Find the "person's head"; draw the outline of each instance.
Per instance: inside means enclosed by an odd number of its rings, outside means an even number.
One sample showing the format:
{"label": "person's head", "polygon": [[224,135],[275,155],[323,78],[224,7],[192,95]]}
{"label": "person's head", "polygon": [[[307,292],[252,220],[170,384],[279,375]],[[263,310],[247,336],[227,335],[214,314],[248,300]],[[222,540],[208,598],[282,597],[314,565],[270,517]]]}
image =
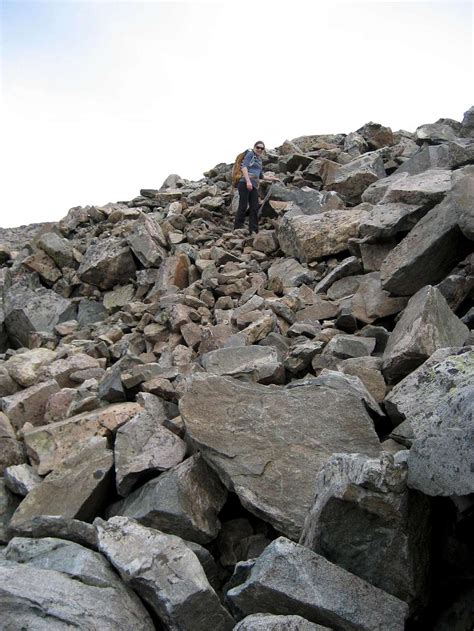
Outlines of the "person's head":
{"label": "person's head", "polygon": [[254,151],[257,155],[261,155],[264,153],[265,147],[263,141],[258,140],[260,141],[255,142],[253,149]]}

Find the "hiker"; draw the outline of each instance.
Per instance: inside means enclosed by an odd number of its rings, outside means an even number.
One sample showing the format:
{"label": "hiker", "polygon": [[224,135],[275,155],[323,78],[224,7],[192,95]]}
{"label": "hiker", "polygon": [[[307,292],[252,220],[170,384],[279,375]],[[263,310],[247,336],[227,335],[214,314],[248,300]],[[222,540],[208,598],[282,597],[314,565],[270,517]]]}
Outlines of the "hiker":
{"label": "hiker", "polygon": [[243,228],[247,209],[249,207],[249,230],[250,234],[258,232],[258,212],[259,208],[258,191],[259,180],[263,179],[267,181],[275,181],[279,179],[271,175],[263,175],[262,156],[265,149],[265,144],[261,141],[257,141],[254,145],[253,149],[246,152],[240,165],[242,175],[237,184],[237,188],[239,195],[239,203],[234,224],[234,229],[238,229]]}

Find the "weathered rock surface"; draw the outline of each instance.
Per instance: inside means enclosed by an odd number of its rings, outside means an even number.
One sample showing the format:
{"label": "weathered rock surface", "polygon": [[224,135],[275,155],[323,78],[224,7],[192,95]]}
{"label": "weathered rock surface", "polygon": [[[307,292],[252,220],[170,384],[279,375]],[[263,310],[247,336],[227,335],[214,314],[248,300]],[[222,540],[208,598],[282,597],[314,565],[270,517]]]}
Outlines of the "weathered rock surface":
{"label": "weathered rock surface", "polygon": [[14,285],[4,292],[5,328],[11,341],[15,347],[31,347],[32,342],[31,335],[38,332],[52,333],[58,323],[73,319],[77,308],[69,301],[51,290],[42,288],[34,290],[24,286]]}
{"label": "weathered rock surface", "polygon": [[253,381],[265,384],[274,383],[284,383],[285,373],[283,365],[279,360],[276,350],[270,347],[258,346],[242,346],[215,350],[203,355],[201,361],[205,370],[212,374],[222,376],[229,376],[246,381]]}
{"label": "weathered rock surface", "polygon": [[301,262],[307,263],[347,250],[349,239],[357,236],[359,223],[367,216],[368,208],[362,204],[351,209],[329,211],[313,216],[300,216],[284,219],[278,232],[278,238],[282,249],[287,256],[296,258]]}
{"label": "weathered rock surface", "polygon": [[[466,175],[453,185],[453,192],[448,194],[445,199],[426,214],[409,233],[389,254],[380,269],[383,288],[395,295],[411,295],[425,285],[438,283],[460,261],[472,250],[472,245],[467,240],[459,226],[461,219],[468,216],[466,190],[467,178],[473,179],[473,176]],[[466,234],[470,235],[469,231],[465,228]]]}
{"label": "weathered rock surface", "polygon": [[165,471],[180,463],[184,458],[186,451],[186,445],[180,438],[167,429],[157,420],[145,411],[141,411],[117,430],[114,451],[115,459],[116,481],[117,490],[120,495],[126,496],[138,480],[145,475]]}
{"label": "weathered rock surface", "polygon": [[217,536],[220,526],[218,515],[227,497],[227,492],[213,471],[207,466],[198,454],[189,458],[173,469],[148,482],[130,494],[124,501],[113,507],[112,513],[132,518],[147,526],[199,543],[207,543]]}
{"label": "weathered rock surface", "polygon": [[311,482],[331,454],[336,451],[358,451],[374,456],[379,453],[380,447],[372,423],[361,400],[351,392],[334,392],[330,387],[322,385],[315,388],[302,386],[290,390],[276,386],[246,384],[227,378],[208,376],[197,377],[180,402],[180,409],[189,438],[201,451],[204,458],[217,472],[228,488],[236,493],[246,508],[270,522],[277,529],[295,538],[299,536],[306,513],[312,500]]}
{"label": "weathered rock surface", "polygon": [[107,522],[96,520],[99,548],[119,573],[123,580],[135,590],[164,624],[167,629],[173,630],[206,631],[211,628],[217,631],[230,631],[234,625],[233,619],[221,604],[217,595],[209,584],[203,569],[194,553],[190,549],[180,538],[145,527],[129,519],[122,517],[114,517]]}
{"label": "weathered rock surface", "polygon": [[442,398],[440,402],[433,410],[427,422],[424,434],[413,441],[408,457],[408,485],[428,495],[459,496],[468,495],[474,492],[474,473],[472,465],[474,461],[474,389],[471,381],[462,387],[455,388]]}
{"label": "weathered rock surface", "polygon": [[[70,559],[68,564],[53,560],[50,565],[60,565],[61,571],[49,569],[47,560],[44,569],[36,567],[34,562],[0,561],[0,599],[2,603],[2,623],[5,629],[34,629],[40,631],[61,631],[73,628],[93,629],[98,628],[110,631],[125,627],[145,631],[151,631],[155,628],[145,608],[136,596],[122,585],[110,568],[105,566],[98,577],[97,566],[91,574],[91,562],[87,568],[73,569],[75,559]],[[71,552],[69,543],[66,551]]]}
{"label": "weathered rock surface", "polygon": [[120,241],[115,239],[108,239],[92,245],[87,249],[82,262],[77,272],[78,276],[82,281],[98,287],[102,289],[109,289],[118,284],[125,284],[129,279],[134,277],[136,267],[130,249]]}
{"label": "weathered rock surface", "polygon": [[383,357],[383,374],[391,382],[399,380],[420,365],[438,349],[451,346],[462,346],[467,339],[470,331],[453,313],[449,308],[442,294],[434,287],[428,286],[421,289],[410,300],[388,341]]}
{"label": "weathered rock surface", "polygon": [[397,598],[371,585],[362,579],[331,563],[314,552],[287,539],[280,537],[270,544],[256,562],[245,582],[227,592],[227,598],[243,616],[264,611],[270,613],[287,615],[294,612],[310,621],[345,631],[373,630],[382,631],[388,628],[394,631],[404,629],[404,622],[408,613],[408,606]]}
{"label": "weathered rock surface", "polygon": [[394,464],[391,456],[386,455],[378,459],[371,459],[355,454],[335,454],[325,466],[317,478],[315,490],[315,501],[306,519],[300,542],[329,560],[417,608],[426,603],[431,541],[429,523],[430,509],[428,500],[420,494],[414,493],[407,488],[407,465]]}
{"label": "weathered rock surface", "polygon": [[9,466],[21,464],[25,461],[25,454],[23,445],[17,440],[14,430],[7,416],[0,412],[0,475],[2,474],[4,469]]}
{"label": "weathered rock surface", "polygon": [[90,412],[85,412],[62,421],[52,423],[35,428],[29,428],[24,431],[24,440],[29,455],[33,462],[38,465],[38,474],[43,475],[57,468],[70,456],[80,450],[82,444],[96,436],[110,437],[114,431],[143,409],[140,405],[135,403],[118,403]]}
{"label": "weathered rock surface", "polygon": [[1,401],[3,412],[7,415],[13,426],[17,429],[22,428],[25,423],[31,423],[31,425],[43,425],[47,402],[52,395],[59,392],[60,388],[57,382],[53,379],[49,379],[8,396],[4,397]]}
{"label": "weathered rock surface", "polygon": [[[105,447],[105,439],[96,439],[96,441],[84,446],[77,454],[66,461],[62,467],[54,471],[45,478],[42,483],[31,490],[15,512],[10,523],[10,527],[12,531],[22,528],[22,524],[39,515],[58,515],[68,518],[89,521],[95,517],[106,497],[112,483],[111,474],[113,463],[113,453]],[[73,488],[75,493],[70,493]]]}
{"label": "weathered rock surface", "polygon": [[25,388],[34,385],[42,374],[45,367],[53,361],[56,357],[56,353],[50,349],[42,348],[37,348],[16,354],[7,361],[4,365],[10,376],[16,383]]}

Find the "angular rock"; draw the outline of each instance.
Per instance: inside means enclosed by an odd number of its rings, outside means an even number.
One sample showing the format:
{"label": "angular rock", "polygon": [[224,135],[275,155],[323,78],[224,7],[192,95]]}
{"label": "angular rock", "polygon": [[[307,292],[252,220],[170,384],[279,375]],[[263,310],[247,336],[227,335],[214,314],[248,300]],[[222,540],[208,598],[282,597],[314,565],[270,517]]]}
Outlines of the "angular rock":
{"label": "angular rock", "polygon": [[408,299],[402,296],[400,297],[392,296],[386,291],[382,287],[380,276],[380,272],[372,272],[361,277],[358,287],[350,302],[350,312],[359,321],[367,324],[371,324],[376,320],[396,314],[406,306]]}
{"label": "angular rock", "polygon": [[437,144],[445,141],[454,140],[456,136],[454,131],[451,126],[440,123],[435,123],[433,124],[424,124],[416,129],[416,137],[420,145],[424,142],[428,142],[433,144]]}
{"label": "angular rock", "polygon": [[166,291],[173,287],[177,287],[182,289],[188,286],[189,282],[189,270],[190,262],[188,256],[183,253],[179,253],[179,254],[167,257],[160,266],[159,277],[149,294],[162,293],[166,293]]}
{"label": "angular rock", "polygon": [[393,133],[391,129],[378,123],[375,123],[371,121],[371,122],[365,124],[364,126],[357,130],[357,133],[363,137],[367,142],[371,149],[379,149],[383,147],[393,145],[395,142]]}
{"label": "angular rock", "polygon": [[403,631],[409,607],[397,598],[371,585],[362,579],[335,565],[316,553],[281,536],[271,543],[256,561],[248,579],[242,584],[227,592],[227,599],[244,615],[262,612],[287,615],[294,612],[310,621],[346,631]]}
{"label": "angular rock", "polygon": [[117,310],[127,305],[132,301],[135,294],[135,287],[131,284],[127,284],[119,287],[111,291],[106,292],[104,296],[103,303],[104,306],[107,311],[112,312]]}
{"label": "angular rock", "polygon": [[34,385],[43,374],[44,368],[52,362],[56,358],[57,352],[44,348],[37,348],[16,354],[9,359],[4,365],[11,377],[20,385],[25,388]]}
{"label": "angular rock", "polygon": [[366,219],[362,221],[359,227],[359,235],[362,237],[368,237],[372,240],[385,240],[394,237],[400,233],[404,233],[409,232],[426,213],[427,209],[421,205],[417,205],[405,203],[380,203],[373,207]]}
{"label": "angular rock", "polygon": [[131,232],[127,237],[127,242],[133,252],[142,265],[146,268],[159,267],[167,255],[166,246],[166,240],[156,214],[140,214],[139,220],[135,221]]}
{"label": "angular rock", "polygon": [[337,364],[337,369],[343,373],[349,375],[357,376],[362,382],[373,397],[379,404],[384,400],[387,388],[381,370],[382,360],[377,357],[358,357],[343,360]]}
{"label": "angular rock", "polygon": [[345,259],[338,265],[320,281],[317,284],[314,290],[316,294],[320,292],[325,293],[333,283],[341,278],[358,274],[362,271],[360,263],[354,255]]}
{"label": "angular rock", "polygon": [[113,452],[107,449],[105,439],[95,439],[95,442],[84,445],[82,449],[44,479],[40,485],[31,490],[15,512],[10,523],[10,527],[13,532],[22,528],[22,524],[39,515],[59,515],[67,518],[91,521],[99,512],[102,504],[110,491],[113,462]]}
{"label": "angular rock", "polygon": [[188,437],[219,475],[228,488],[236,493],[245,507],[291,537],[298,537],[307,511],[312,500],[311,481],[333,451],[360,451],[369,455],[378,455],[380,448],[372,423],[360,398],[350,391],[336,391],[323,383],[319,387],[301,386],[289,390],[282,387],[243,383],[233,379],[211,376],[197,376],[189,389],[180,400],[180,411],[185,423]]}
{"label": "angular rock", "polygon": [[414,440],[408,455],[408,485],[417,489],[430,496],[460,496],[472,494],[474,490],[474,471],[472,465],[474,461],[474,391],[471,382],[463,387],[451,390],[434,409],[427,422],[427,430],[424,435]]}
{"label": "angular rock", "polygon": [[311,274],[308,269],[302,266],[299,262],[294,259],[288,258],[283,258],[275,261],[270,267],[268,271],[268,278],[271,280],[276,278],[281,280],[283,287],[295,287],[312,280]]}
{"label": "angular rock", "polygon": [[26,457],[23,446],[16,438],[15,432],[7,416],[0,411],[0,474],[1,476],[5,468],[25,462]]}
{"label": "angular rock", "polygon": [[53,379],[58,383],[61,388],[75,387],[77,385],[70,377],[71,374],[79,371],[100,367],[100,362],[96,359],[85,353],[76,353],[64,359],[59,359],[52,362],[44,371],[44,377],[48,379]]}
{"label": "angular rock", "polygon": [[398,381],[420,365],[438,349],[451,346],[462,346],[469,336],[469,329],[453,314],[441,293],[435,287],[427,286],[418,291],[409,301],[388,341],[383,357],[383,374],[390,383]]}
{"label": "angular rock", "polygon": [[18,384],[14,381],[12,379],[9,374],[7,369],[3,363],[0,367],[0,397],[2,397],[16,393],[20,388]]}
{"label": "angular rock", "polygon": [[114,513],[135,519],[144,525],[202,544],[208,543],[216,537],[221,526],[217,516],[225,501],[227,494],[225,489],[214,472],[210,470],[200,456],[192,456],[173,469],[148,482],[133,492],[115,509]]}
{"label": "angular rock", "polygon": [[[337,193],[332,191],[318,191],[312,188],[306,186],[302,188],[295,188],[274,184],[272,188],[271,200],[293,202],[304,215],[309,215],[318,214],[330,210],[339,209],[344,207],[344,203]],[[313,181],[311,163],[304,172],[306,176]],[[318,174],[319,181],[322,181]]]}
{"label": "angular rock", "polygon": [[41,250],[38,250],[32,255],[24,259],[23,265],[30,270],[38,273],[39,275],[48,286],[51,286],[55,283],[62,277],[62,273],[54,263],[54,262],[46,253]]}
{"label": "angular rock", "polygon": [[23,497],[25,496],[42,482],[42,478],[37,474],[34,468],[26,464],[18,464],[6,468],[4,472],[4,477],[7,487],[14,493]]}
{"label": "angular rock", "polygon": [[126,284],[127,281],[135,276],[136,268],[134,260],[129,247],[125,246],[122,241],[113,238],[109,238],[98,243],[90,245],[86,251],[84,258],[77,272],[80,279],[84,282],[98,287],[104,290],[110,289],[115,285]]}
{"label": "angular rock", "polygon": [[457,195],[464,200],[464,209],[467,199],[460,194],[463,186],[461,179],[456,190],[456,184],[451,192],[441,203],[426,214],[411,231],[389,254],[382,265],[380,270],[383,288],[395,295],[411,295],[427,284],[435,284],[444,278],[453,268],[460,261],[473,249],[459,227],[460,203],[457,199]]}
{"label": "angular rock", "polygon": [[186,445],[181,439],[163,426],[160,422],[145,411],[140,412],[117,430],[114,449],[117,492],[123,496],[127,496],[137,481],[145,475],[165,471],[180,463],[184,458],[186,451]]}
{"label": "angular rock", "polygon": [[60,388],[54,378],[37,384],[9,396],[3,397],[1,402],[3,411],[8,417],[15,428],[20,430],[27,421],[33,425],[43,425],[47,402],[50,396],[58,392]]}
{"label": "angular rock", "polygon": [[41,234],[37,242],[38,247],[42,249],[55,263],[60,269],[66,267],[75,268],[78,264],[74,256],[71,241],[61,237],[57,234],[52,232]]}
{"label": "angular rock", "polygon": [[10,538],[9,530],[8,530],[10,521],[21,500],[8,489],[3,478],[0,478],[0,545],[6,543]]}
{"label": "angular rock", "polygon": [[169,630],[196,631],[230,631],[234,625],[233,619],[220,603],[219,599],[209,583],[203,569],[196,556],[180,538],[147,528],[129,519],[122,517],[115,517],[106,522],[97,519],[96,525],[98,533],[99,548],[117,570],[125,583],[131,586],[145,601],[158,618]]}
{"label": "angular rock", "polygon": [[395,177],[381,200],[381,204],[394,204],[433,205],[440,202],[451,187],[451,171],[446,169],[432,169],[415,175],[401,174],[405,177]]}
{"label": "angular rock", "polygon": [[81,299],[78,304],[77,321],[80,328],[104,320],[108,314],[102,303],[86,299]]}
{"label": "angular rock", "polygon": [[285,372],[282,364],[279,360],[276,350],[270,347],[260,346],[243,346],[238,347],[219,349],[202,355],[201,362],[205,370],[209,373],[221,376],[229,376],[247,381],[252,381],[266,384],[271,383],[284,383]]}
{"label": "angular rock", "polygon": [[423,495],[410,491],[407,487],[407,470],[405,465],[396,465],[388,454],[374,460],[355,454],[334,454],[317,478],[315,490],[315,501],[307,516],[300,543],[340,566],[409,604],[412,610],[426,606],[431,543],[430,536],[430,503]]}
{"label": "angular rock", "polygon": [[114,404],[103,408],[79,414],[62,421],[34,428],[29,428],[24,431],[24,439],[28,454],[33,463],[38,465],[38,474],[44,475],[59,466],[69,457],[80,449],[81,445],[96,436],[103,436],[110,438],[114,432],[136,414],[142,410],[141,406],[135,403],[128,402]]}
{"label": "angular rock", "polygon": [[375,181],[385,177],[386,175],[382,159],[377,152],[369,152],[345,165],[341,166],[336,170],[332,170],[328,177],[324,179],[324,185],[326,189],[335,191],[343,196],[349,203],[359,203],[361,195],[366,188]]}
{"label": "angular rock", "polygon": [[448,348],[438,349],[419,367],[394,386],[385,399],[385,408],[395,426],[408,419],[415,436],[420,437],[426,435],[431,425],[430,418],[433,411],[448,394],[452,388],[460,389],[472,382],[474,378],[474,354],[472,347],[462,348]]}
{"label": "angular rock", "polygon": [[298,216],[290,218],[284,217],[278,231],[278,238],[282,249],[287,256],[296,257],[299,261],[308,263],[347,250],[349,239],[357,236],[359,223],[366,218],[368,210],[366,205],[362,204],[347,210],[337,210],[329,211],[313,216]]}
{"label": "angular rock", "polygon": [[52,333],[56,324],[75,318],[76,306],[50,289],[41,288],[34,290],[24,286],[12,285],[4,294],[5,326],[9,337],[14,347],[31,347],[31,335],[37,332],[43,332]]}
{"label": "angular rock", "polygon": [[324,354],[330,354],[341,359],[346,359],[356,357],[363,357],[371,354],[375,347],[375,339],[353,335],[335,335],[328,343],[324,350]]}

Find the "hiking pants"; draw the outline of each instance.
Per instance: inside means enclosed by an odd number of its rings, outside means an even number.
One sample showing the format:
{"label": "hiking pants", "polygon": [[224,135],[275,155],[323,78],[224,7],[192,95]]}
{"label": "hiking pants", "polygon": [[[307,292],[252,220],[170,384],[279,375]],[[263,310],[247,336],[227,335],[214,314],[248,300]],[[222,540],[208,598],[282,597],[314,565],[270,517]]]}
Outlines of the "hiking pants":
{"label": "hiking pants", "polygon": [[243,228],[245,221],[247,207],[249,207],[249,229],[250,233],[254,232],[258,232],[258,210],[259,206],[258,199],[258,191],[254,184],[251,191],[247,191],[246,181],[242,182],[239,182],[237,188],[239,195],[239,204],[234,223],[234,229]]}

